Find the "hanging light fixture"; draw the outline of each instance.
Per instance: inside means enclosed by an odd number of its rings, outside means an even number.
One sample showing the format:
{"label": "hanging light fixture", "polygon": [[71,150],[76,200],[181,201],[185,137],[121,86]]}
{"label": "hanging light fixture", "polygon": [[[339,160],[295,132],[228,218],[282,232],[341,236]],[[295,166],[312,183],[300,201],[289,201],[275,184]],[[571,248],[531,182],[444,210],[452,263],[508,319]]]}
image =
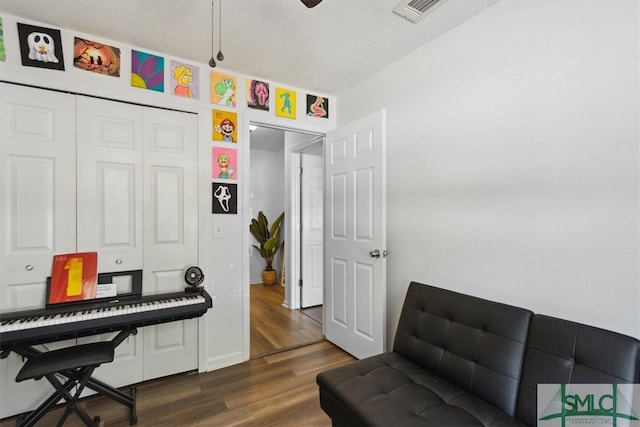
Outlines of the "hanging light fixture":
{"label": "hanging light fixture", "polygon": [[221,9],[222,0],[219,0],[219,51],[216,58],[220,61],[224,61],[224,56],[222,52],[222,40],[221,36],[222,30],[222,22],[221,18],[222,14]]}
{"label": "hanging light fixture", "polygon": [[216,64],[214,56],[214,0],[211,0],[211,57],[209,61],[209,65],[211,68],[215,68]]}

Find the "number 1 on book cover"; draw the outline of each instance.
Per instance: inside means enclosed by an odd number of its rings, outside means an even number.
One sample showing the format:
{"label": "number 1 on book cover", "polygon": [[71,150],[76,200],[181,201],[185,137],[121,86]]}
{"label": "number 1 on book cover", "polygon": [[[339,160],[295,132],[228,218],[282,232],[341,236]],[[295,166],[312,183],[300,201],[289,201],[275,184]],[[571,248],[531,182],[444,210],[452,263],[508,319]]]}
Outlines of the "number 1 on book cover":
{"label": "number 1 on book cover", "polygon": [[52,304],[91,299],[96,298],[97,286],[97,252],[86,252],[82,253],[76,253],[55,255],[53,261],[51,283],[48,298],[48,304]]}

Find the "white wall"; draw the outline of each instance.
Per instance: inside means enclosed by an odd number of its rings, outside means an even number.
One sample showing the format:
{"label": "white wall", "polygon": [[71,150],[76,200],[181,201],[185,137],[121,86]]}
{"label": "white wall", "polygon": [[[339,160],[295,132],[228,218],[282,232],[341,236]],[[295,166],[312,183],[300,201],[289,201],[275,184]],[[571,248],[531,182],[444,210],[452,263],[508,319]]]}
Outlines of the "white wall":
{"label": "white wall", "polygon": [[[297,120],[275,117],[273,104],[270,112],[252,110],[246,107],[246,78],[259,76],[249,76],[219,67],[216,70],[236,75],[238,85],[237,106],[239,135],[237,144],[240,173],[238,181],[238,215],[212,215],[211,183],[212,179],[212,140],[211,108],[221,108],[210,103],[210,69],[206,63],[196,63],[200,72],[200,100],[195,100],[172,96],[169,91],[169,63],[171,59],[181,60],[193,65],[194,61],[171,57],[118,40],[110,40],[57,27],[48,17],[41,18],[46,24],[2,13],[6,62],[0,62],[0,80],[86,94],[158,107],[177,109],[198,114],[199,162],[198,178],[199,182],[198,196],[199,204],[199,265],[204,270],[206,290],[215,298],[214,307],[200,320],[200,370],[212,370],[249,359],[249,252],[250,242],[248,228],[248,196],[244,190],[249,179],[248,148],[249,122],[293,128],[311,132],[325,133],[335,127],[335,100],[330,96],[329,120],[305,116],[306,90],[270,80],[271,87],[281,86],[298,91]],[[61,29],[66,72],[21,66],[16,22]],[[100,75],[75,68],[73,64],[73,40],[75,36],[113,45],[122,50],[121,78]],[[165,94],[130,86],[131,48],[138,49],[165,57]],[[213,239],[213,224],[222,226],[224,238]]]}
{"label": "white wall", "polygon": [[[252,140],[252,144],[250,160],[250,185],[249,206],[251,218],[256,218],[261,210],[267,217],[270,227],[279,214],[285,210],[284,197],[284,132],[282,132],[282,148],[276,151],[259,149],[260,142]],[[261,274],[265,267],[265,262],[257,250],[252,248],[250,262],[250,280],[252,284],[262,283]],[[273,267],[277,272],[280,279],[280,270],[284,251],[279,251],[274,260]],[[284,238],[285,227],[282,223],[281,238]],[[257,244],[256,240],[252,238],[252,244]]]}
{"label": "white wall", "polygon": [[388,329],[390,346],[408,282],[413,280],[526,307],[538,312],[586,323],[640,337],[639,242],[639,16],[637,0],[503,0],[339,97],[339,125],[381,108],[387,108],[388,226]]}

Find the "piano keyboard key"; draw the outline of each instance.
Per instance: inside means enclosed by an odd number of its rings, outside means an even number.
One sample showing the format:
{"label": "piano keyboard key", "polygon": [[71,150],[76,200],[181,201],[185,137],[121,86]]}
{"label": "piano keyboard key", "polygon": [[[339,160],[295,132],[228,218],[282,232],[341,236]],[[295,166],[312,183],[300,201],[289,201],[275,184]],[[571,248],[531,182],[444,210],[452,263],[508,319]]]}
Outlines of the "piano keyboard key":
{"label": "piano keyboard key", "polygon": [[33,316],[21,319],[16,319],[0,322],[0,333],[51,326],[56,325],[87,321],[109,317],[126,315],[165,309],[205,303],[205,298],[199,294],[191,295],[120,305],[88,310],[80,310],[52,315]]}

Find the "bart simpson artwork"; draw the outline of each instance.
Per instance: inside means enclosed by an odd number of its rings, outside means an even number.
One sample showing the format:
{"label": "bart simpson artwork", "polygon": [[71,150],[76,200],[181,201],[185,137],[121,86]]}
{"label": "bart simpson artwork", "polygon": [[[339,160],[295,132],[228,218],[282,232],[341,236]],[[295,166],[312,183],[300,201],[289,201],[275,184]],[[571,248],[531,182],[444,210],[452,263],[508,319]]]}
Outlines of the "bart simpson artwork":
{"label": "bart simpson artwork", "polygon": [[114,77],[120,77],[120,69],[121,61],[120,50],[121,49],[93,41],[76,37],[74,39],[74,56],[73,62],[75,67],[85,70]]}
{"label": "bart simpson artwork", "polygon": [[276,109],[275,114],[278,116],[291,119],[296,119],[296,109],[297,105],[296,100],[296,92],[294,91],[278,87],[276,89]]}
{"label": "bart simpson artwork", "polygon": [[229,75],[213,71],[215,72],[211,72],[211,102],[218,105],[235,108],[236,106],[236,93],[237,89],[236,78],[235,76]]}
{"label": "bart simpson artwork", "polygon": [[131,72],[131,86],[160,92],[164,92],[164,58],[162,57],[139,51],[132,50],[132,56],[131,61],[132,65]]}
{"label": "bart simpson artwork", "polygon": [[237,162],[237,151],[236,149],[220,147],[213,147],[213,178],[220,179],[236,179],[238,171]]}
{"label": "bart simpson artwork", "polygon": [[6,61],[5,49],[4,45],[4,41],[3,26],[2,19],[0,16],[0,61]]}
{"label": "bart simpson artwork", "polygon": [[257,80],[249,79],[247,81],[247,106],[251,108],[269,111],[269,98],[270,96],[269,83]]}
{"label": "bart simpson artwork", "polygon": [[309,116],[323,118],[329,118],[329,102],[328,98],[323,97],[309,94],[307,94],[307,115]]}
{"label": "bart simpson artwork", "polygon": [[237,142],[237,114],[234,112],[220,110],[212,109],[213,131],[213,141],[233,142]]}
{"label": "bart simpson artwork", "polygon": [[170,71],[171,90],[174,95],[195,99],[199,99],[199,68],[196,66],[172,60],[170,64],[171,73]]}

